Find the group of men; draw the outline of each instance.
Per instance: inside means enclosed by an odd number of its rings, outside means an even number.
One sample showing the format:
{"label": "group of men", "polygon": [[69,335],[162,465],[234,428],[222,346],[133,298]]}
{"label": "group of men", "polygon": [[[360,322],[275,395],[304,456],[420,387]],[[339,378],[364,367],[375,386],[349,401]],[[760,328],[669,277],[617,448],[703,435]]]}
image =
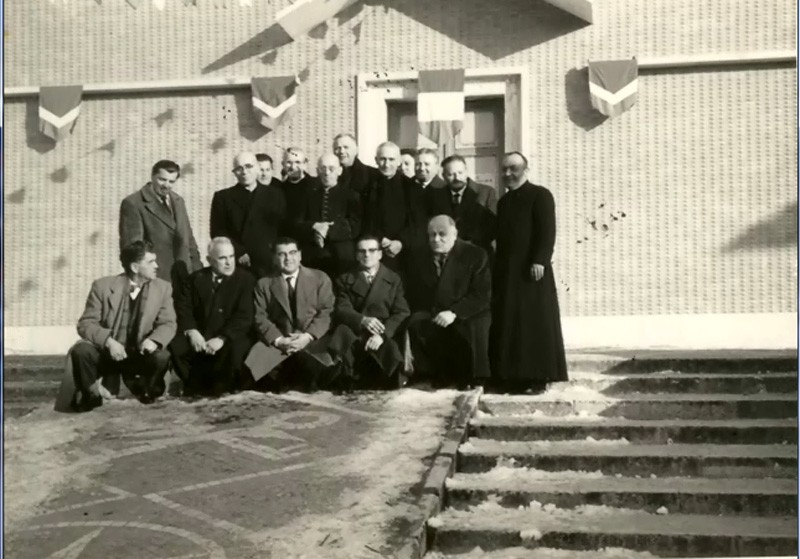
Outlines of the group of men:
{"label": "group of men", "polygon": [[232,162],[236,184],[213,193],[207,266],[203,268],[184,200],[172,189],[180,176],[180,166],[168,160],[155,163],[148,184],[124,199],[120,209],[120,258],[124,273],[94,281],[77,329],[81,339],[71,350],[68,362],[75,385],[73,408],[91,410],[124,385],[143,402],[151,402],[164,393],[164,376],[170,365],[183,380],[184,394],[215,395],[238,389],[300,390],[404,387],[410,377],[428,379],[433,385],[481,385],[505,391],[541,390],[547,382],[566,380],[566,365],[551,258],[555,239],[555,208],[550,191],[527,181],[528,160],[516,151],[503,156],[502,175],[507,191],[499,200],[495,189],[468,178],[466,160],[455,154],[440,162],[437,151],[423,148],[413,153],[414,177],[402,169],[404,153],[391,141],[377,147],[374,168],[359,161],[356,140],[350,133],[334,137],[333,152],[318,158],[315,178],[307,173],[308,159],[300,148],[287,148],[282,156],[282,180],[274,179],[272,158],[264,154],[239,153]]}

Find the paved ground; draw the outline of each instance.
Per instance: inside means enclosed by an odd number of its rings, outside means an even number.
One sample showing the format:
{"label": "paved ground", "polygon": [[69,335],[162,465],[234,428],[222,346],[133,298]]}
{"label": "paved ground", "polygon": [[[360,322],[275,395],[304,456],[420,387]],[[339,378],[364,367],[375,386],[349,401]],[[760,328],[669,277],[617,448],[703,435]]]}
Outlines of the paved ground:
{"label": "paved ground", "polygon": [[367,393],[351,396],[289,394],[278,396],[247,393],[213,401],[184,402],[172,398],[147,408],[133,401],[115,401],[86,415],[58,415],[47,406],[5,424],[5,557],[23,559],[147,558],[332,558],[389,557],[408,543],[407,533],[417,517],[421,483],[454,409],[455,392],[405,390],[394,393]]}

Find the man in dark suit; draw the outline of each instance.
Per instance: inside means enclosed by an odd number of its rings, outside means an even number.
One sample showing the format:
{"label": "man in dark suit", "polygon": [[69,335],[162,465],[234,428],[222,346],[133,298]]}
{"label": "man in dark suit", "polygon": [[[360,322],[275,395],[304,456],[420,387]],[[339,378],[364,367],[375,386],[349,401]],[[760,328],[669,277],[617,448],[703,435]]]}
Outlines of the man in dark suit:
{"label": "man in dark suit", "polygon": [[217,396],[235,389],[235,383],[239,381],[244,360],[255,340],[253,335],[254,315],[253,292],[255,280],[251,274],[244,270],[236,268],[235,251],[231,240],[218,236],[210,242],[208,249],[209,266],[192,274],[183,289],[176,292],[175,304],[179,332],[170,345],[170,350],[176,371],[184,382],[184,395],[202,394]]}
{"label": "man in dark suit", "polygon": [[377,148],[376,159],[379,172],[375,175],[362,193],[362,233],[375,236],[381,239],[381,247],[383,251],[383,264],[396,271],[400,269],[400,254],[412,231],[409,220],[409,193],[414,185],[411,180],[398,171],[400,159],[400,151],[398,146],[391,142],[384,142]]}
{"label": "man in dark suit", "polygon": [[[171,160],[160,160],[152,167],[151,180],[138,191],[126,197],[121,203],[119,223],[120,249],[125,247],[136,241],[143,240],[152,242],[158,261],[158,277],[167,280],[176,280],[179,272],[191,272],[201,267],[200,257],[183,198],[172,190],[180,175],[180,166]],[[184,263],[178,267],[174,265],[179,262]]]}
{"label": "man in dark suit", "polygon": [[296,147],[289,147],[284,151],[282,164],[285,177],[281,184],[282,189],[286,203],[286,218],[282,234],[289,236],[302,236],[302,222],[309,194],[318,183],[315,178],[307,174],[308,158],[304,151]]}
{"label": "man in dark suit", "polygon": [[439,156],[436,150],[429,148],[420,148],[417,152],[416,156],[415,171],[415,180],[417,184],[421,186],[423,190],[434,189],[440,189],[444,187],[445,183],[438,173],[440,168],[439,161]]}
{"label": "man in dark suit", "polygon": [[358,147],[354,136],[348,133],[341,133],[336,136],[333,141],[333,152],[338,157],[343,170],[340,180],[340,185],[348,187],[360,196],[377,172],[375,168],[364,164],[358,157]]}
{"label": "man in dark suit", "polygon": [[297,241],[289,238],[280,238],[274,246],[278,272],[258,280],[254,293],[255,305],[255,321],[258,339],[245,361],[255,381],[268,377],[262,384],[266,387],[281,387],[289,385],[310,390],[327,387],[337,372],[327,348],[329,331],[335,300],[330,279],[324,272],[300,266],[302,257]]}
{"label": "man in dark suit", "polygon": [[[480,202],[478,192],[468,187],[466,173],[466,162],[460,155],[454,155],[445,159],[442,165],[446,188],[431,191],[429,201],[429,212],[432,216],[444,214],[453,217],[461,239],[471,242],[486,250],[488,254],[492,254],[492,243],[495,237],[496,223],[496,216],[489,208]],[[484,185],[480,187],[491,188]]]}
{"label": "man in dark suit", "polygon": [[488,340],[490,323],[491,275],[486,252],[479,247],[457,238],[458,232],[452,217],[443,215],[432,218],[428,226],[430,250],[426,255],[419,254],[414,267],[416,273],[408,277],[407,291],[412,313],[408,327],[415,364],[415,372],[429,373],[436,383],[455,382],[460,388],[489,377]]}
{"label": "man in dark suit", "polygon": [[74,381],[73,410],[88,411],[103,404],[102,393],[118,395],[120,378],[135,396],[143,403],[150,403],[165,392],[164,378],[169,362],[168,345],[176,333],[176,324],[170,283],[157,278],[158,262],[152,243],[139,240],[121,249],[120,258],[125,273],[116,276],[104,277],[93,282],[83,313],[77,324],[77,331],[82,339],[69,350],[66,375]]}
{"label": "man in dark suit", "polygon": [[257,278],[265,275],[271,270],[273,244],[284,222],[286,211],[286,205],[282,190],[272,184],[260,184],[258,162],[255,155],[249,152],[242,152],[233,159],[233,171],[238,184],[213,193],[210,216],[210,233],[212,238],[227,237],[233,242],[238,265],[250,270]]}
{"label": "man in dark suit", "polygon": [[364,235],[356,243],[356,257],[358,264],[355,269],[338,277],[335,284],[336,302],[334,319],[338,324],[332,336],[329,347],[332,354],[339,357],[344,365],[344,373],[365,388],[377,388],[402,387],[406,381],[403,356],[395,339],[398,330],[410,313],[404,294],[400,276],[379,263],[382,256],[379,238]]}
{"label": "man in dark suit", "polygon": [[359,196],[347,187],[337,184],[342,170],[339,161],[334,154],[326,154],[319,158],[317,166],[318,184],[314,185],[308,197],[302,223],[302,249],[309,266],[323,271],[331,277],[335,277],[352,267],[354,261],[353,242],[360,232],[361,209]]}

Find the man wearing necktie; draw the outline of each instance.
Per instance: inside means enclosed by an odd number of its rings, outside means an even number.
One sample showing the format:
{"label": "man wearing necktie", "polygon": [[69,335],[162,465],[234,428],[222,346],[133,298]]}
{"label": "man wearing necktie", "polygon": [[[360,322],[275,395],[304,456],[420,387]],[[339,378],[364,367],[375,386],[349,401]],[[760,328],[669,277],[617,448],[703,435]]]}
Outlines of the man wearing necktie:
{"label": "man wearing necktie", "polygon": [[208,248],[208,267],[199,270],[190,276],[180,290],[176,290],[175,304],[178,324],[178,334],[170,345],[174,366],[184,385],[184,395],[210,395],[217,396],[235,389],[242,376],[243,361],[254,342],[254,313],[253,292],[255,280],[252,274],[236,266],[235,250],[232,241],[224,237],[216,237],[210,242]]}
{"label": "man wearing necktie", "polygon": [[167,346],[175,335],[176,327],[171,284],[157,277],[157,258],[152,245],[145,241],[135,241],[121,250],[120,259],[125,273],[116,276],[104,277],[93,282],[84,311],[76,327],[81,338],[69,351],[65,376],[56,405],[56,411],[88,411],[102,404],[104,396],[116,395],[119,391],[119,378],[142,403],[150,403],[163,394],[165,387],[163,379],[170,361]]}
{"label": "man wearing necktie", "polygon": [[408,327],[414,361],[415,375],[429,376],[436,385],[455,384],[460,387],[480,382],[489,377],[488,338],[490,322],[491,276],[487,254],[482,248],[458,239],[458,232],[454,219],[447,215],[440,215],[431,219],[428,225],[429,250],[415,258],[411,269],[417,270],[407,278],[407,293],[412,313]]}
{"label": "man wearing necktie", "polygon": [[333,333],[329,347],[331,354],[340,359],[343,364],[343,373],[356,384],[364,388],[402,388],[406,380],[403,369],[404,361],[396,339],[401,326],[410,314],[399,275],[381,264],[382,253],[379,238],[372,236],[363,236],[355,243],[357,265],[350,271],[339,276],[335,283],[336,302],[334,317],[337,326]]}
{"label": "man wearing necktie", "polygon": [[171,160],[160,160],[153,166],[150,181],[138,191],[126,197],[121,203],[119,222],[120,248],[124,247],[138,240],[146,240],[154,246],[158,261],[158,278],[178,282],[190,273],[200,268],[201,264],[199,253],[184,200],[172,190],[180,176],[180,166]]}
{"label": "man wearing necktie", "polygon": [[456,223],[460,238],[478,245],[492,255],[492,243],[495,237],[496,225],[496,217],[490,208],[493,200],[496,205],[496,195],[491,187],[470,181],[467,176],[466,162],[459,154],[445,158],[442,171],[446,187],[439,190],[431,191],[429,202],[429,215],[447,214],[451,216]]}
{"label": "man wearing necktie", "polygon": [[255,321],[258,340],[249,353],[245,362],[257,384],[257,388],[281,388],[287,386],[309,390],[329,387],[339,372],[327,350],[328,336],[335,301],[330,278],[322,271],[301,266],[302,256],[297,240],[289,238],[279,238],[275,245],[275,256],[277,272],[258,280],[254,293],[255,303]]}

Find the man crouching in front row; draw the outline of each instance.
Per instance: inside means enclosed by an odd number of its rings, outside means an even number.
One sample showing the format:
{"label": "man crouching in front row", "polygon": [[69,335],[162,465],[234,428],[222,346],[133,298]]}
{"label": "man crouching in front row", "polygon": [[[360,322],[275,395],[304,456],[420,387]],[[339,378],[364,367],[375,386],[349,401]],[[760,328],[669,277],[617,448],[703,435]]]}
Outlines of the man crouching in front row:
{"label": "man crouching in front row", "polygon": [[170,345],[175,370],[184,382],[184,396],[218,396],[234,390],[242,380],[243,362],[254,341],[252,334],[254,317],[253,294],[255,280],[249,271],[237,268],[232,241],[225,237],[216,237],[208,244],[208,266],[193,273],[175,293],[175,303],[179,332]]}
{"label": "man crouching in front row", "polygon": [[117,396],[120,388],[120,377],[134,396],[144,403],[151,403],[165,391],[164,376],[169,363],[168,345],[176,333],[176,318],[173,306],[171,283],[157,278],[156,253],[148,241],[136,241],[121,249],[120,259],[125,273],[116,276],[104,277],[93,282],[84,311],[77,325],[77,331],[82,339],[70,349],[67,365],[71,370],[75,388],[71,407],[77,411],[88,411],[101,405],[103,390]]}
{"label": "man crouching in front row", "polygon": [[289,238],[281,238],[275,241],[274,254],[278,272],[258,280],[254,293],[255,305],[255,319],[258,341],[251,350],[245,362],[256,382],[255,389],[272,390],[291,388],[313,391],[332,387],[332,381],[339,375],[340,367],[336,366],[327,350],[328,337],[335,300],[330,279],[324,272],[301,266],[302,255],[296,240]]}

